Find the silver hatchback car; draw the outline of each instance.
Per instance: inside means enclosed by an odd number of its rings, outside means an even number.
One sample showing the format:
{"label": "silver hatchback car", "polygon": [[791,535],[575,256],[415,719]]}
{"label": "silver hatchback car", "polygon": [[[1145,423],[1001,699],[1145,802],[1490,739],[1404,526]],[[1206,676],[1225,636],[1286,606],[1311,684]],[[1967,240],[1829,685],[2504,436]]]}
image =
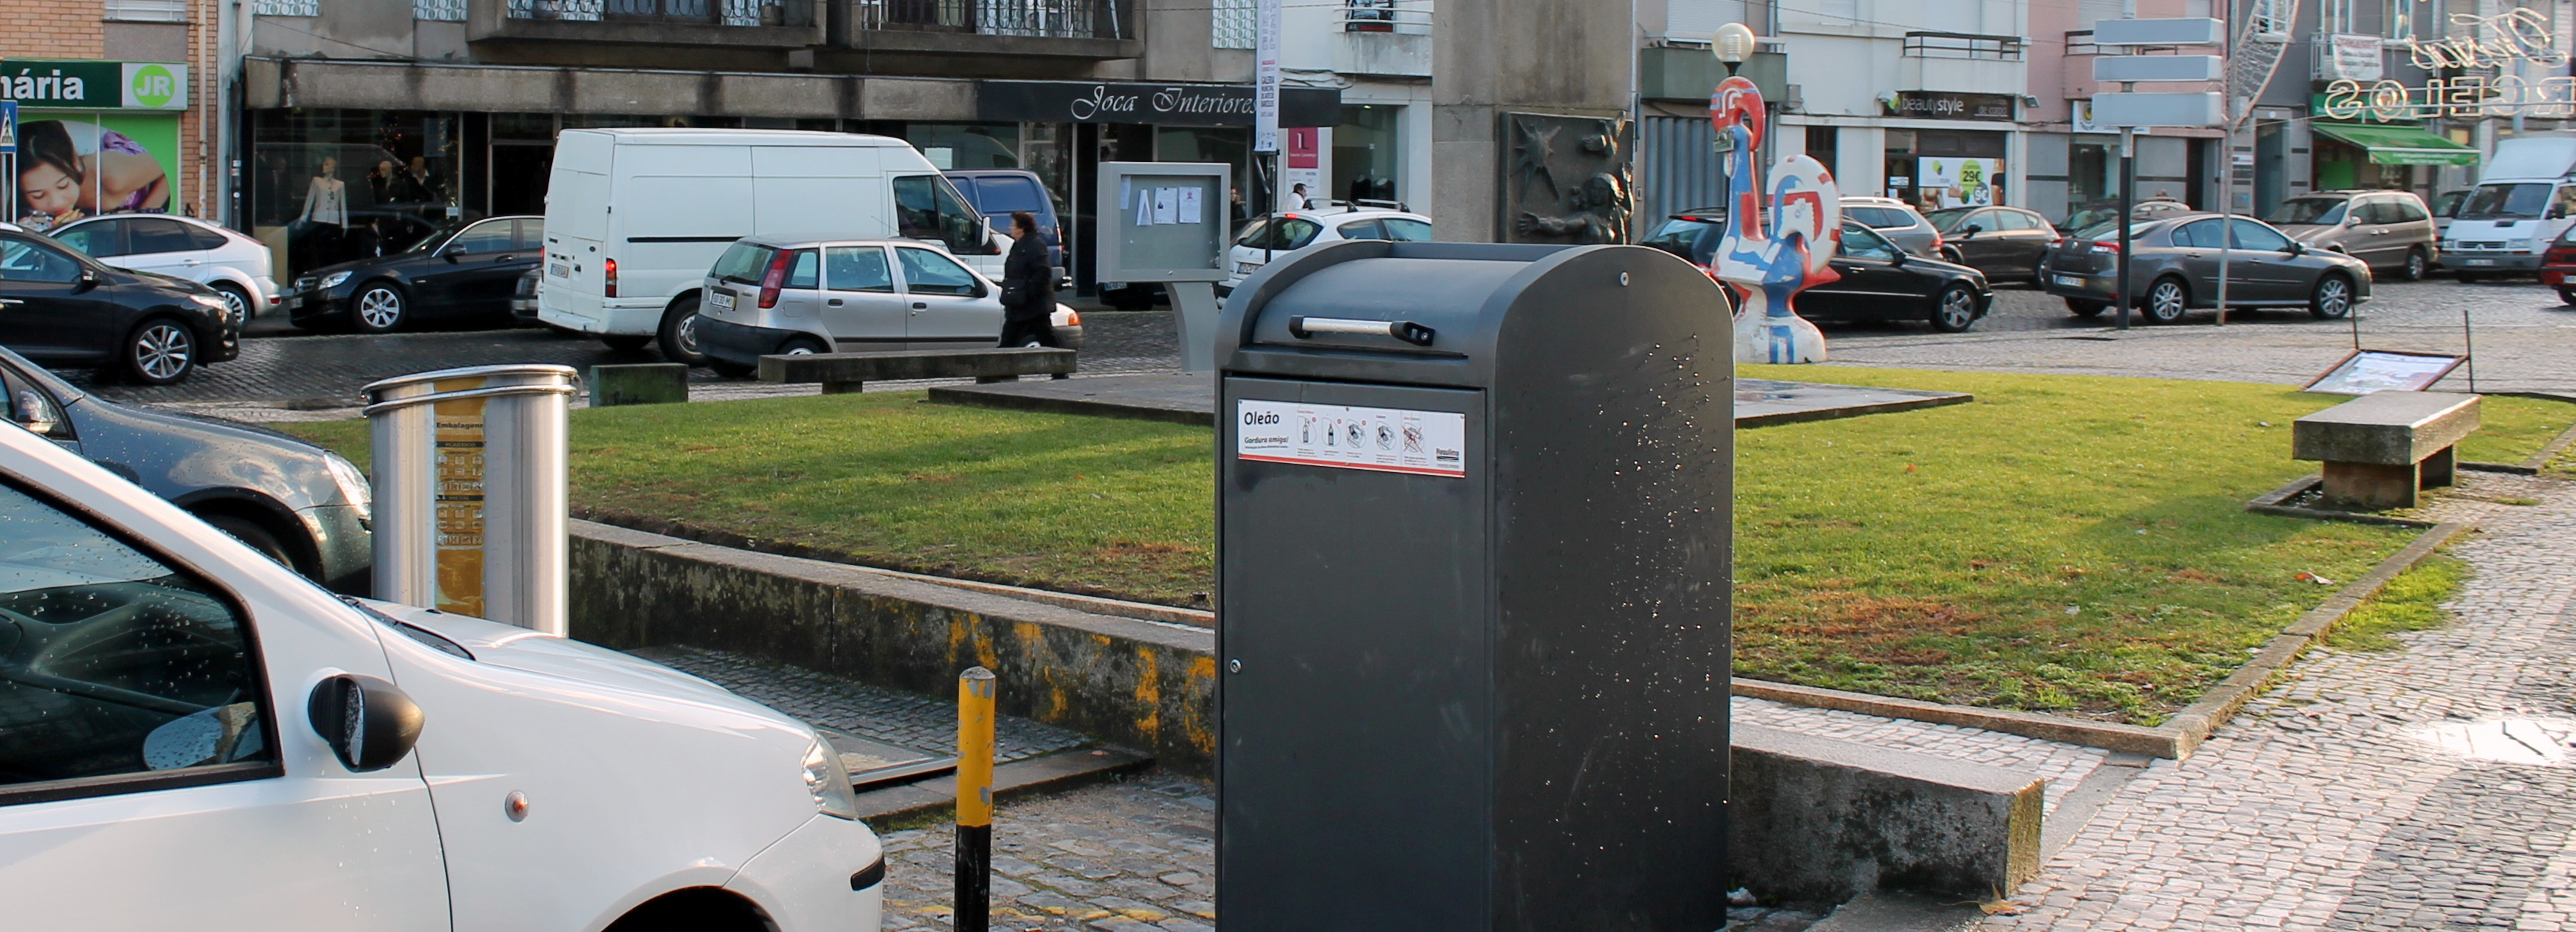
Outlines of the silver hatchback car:
{"label": "silver hatchback car", "polygon": [[[696,345],[717,370],[739,374],[757,367],[759,356],[880,350],[992,347],[997,343],[1005,319],[997,285],[935,246],[916,240],[797,240],[750,237],[735,242],[716,262],[703,282],[703,299],[692,325]],[[1078,349],[1082,339],[1080,318],[1060,303],[1050,317],[1057,345]]]}
{"label": "silver hatchback car", "polygon": [[1872,196],[1848,195],[1840,199],[1844,218],[1868,227],[1910,254],[1961,264],[1963,259],[1956,250],[1948,247],[1938,229],[1910,205],[1900,199]]}

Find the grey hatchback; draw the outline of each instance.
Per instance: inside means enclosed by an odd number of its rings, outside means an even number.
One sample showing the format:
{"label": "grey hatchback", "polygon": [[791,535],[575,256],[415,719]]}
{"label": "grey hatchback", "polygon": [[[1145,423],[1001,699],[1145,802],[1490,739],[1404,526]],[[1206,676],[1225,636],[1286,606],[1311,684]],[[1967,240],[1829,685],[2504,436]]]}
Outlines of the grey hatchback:
{"label": "grey hatchback", "polygon": [[[2220,257],[2227,257],[2230,307],[2305,307],[2318,319],[2341,318],[2370,297],[2371,275],[2367,265],[2352,256],[2306,247],[2264,223],[2241,217],[2223,220],[2215,214],[2187,213],[2132,224],[2131,302],[2150,323],[2177,323],[2189,309],[2216,307]],[[2045,289],[2063,298],[2073,314],[2092,318],[2112,306],[2117,288],[2117,229],[2106,225],[2090,236],[2068,238],[2050,254]],[[2229,232],[2221,223],[2233,223],[2231,248]]]}
{"label": "grey hatchback", "polygon": [[2429,210],[2415,193],[2397,190],[2345,190],[2314,193],[2286,199],[2268,219],[2285,234],[2309,246],[2352,255],[2377,269],[2393,269],[2400,281],[2420,280],[2437,260],[2435,223]]}
{"label": "grey hatchback", "polygon": [[343,593],[364,595],[369,591],[372,562],[371,493],[366,477],[344,457],[298,439],[244,423],[186,416],[121,405],[92,396],[15,353],[0,348],[0,387],[5,387],[7,420],[98,464],[182,508],[303,575]]}

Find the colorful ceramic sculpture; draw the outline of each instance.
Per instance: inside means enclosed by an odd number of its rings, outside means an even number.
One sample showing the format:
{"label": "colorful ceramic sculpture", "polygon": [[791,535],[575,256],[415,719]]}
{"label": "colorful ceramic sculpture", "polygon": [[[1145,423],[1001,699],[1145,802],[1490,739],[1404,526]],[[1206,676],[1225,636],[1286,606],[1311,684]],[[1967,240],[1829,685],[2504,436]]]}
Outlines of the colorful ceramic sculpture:
{"label": "colorful ceramic sculpture", "polygon": [[1712,259],[1711,274],[1743,298],[1735,318],[1735,356],[1740,362],[1807,363],[1826,360],[1826,343],[1818,328],[1796,314],[1794,300],[1798,291],[1839,278],[1829,264],[1839,248],[1841,217],[1838,188],[1822,163],[1802,154],[1780,159],[1771,169],[1767,223],[1762,204],[1763,179],[1754,161],[1766,129],[1765,107],[1757,87],[1748,78],[1730,77],[1720,83],[1711,99],[1710,116],[1727,164],[1727,228]]}

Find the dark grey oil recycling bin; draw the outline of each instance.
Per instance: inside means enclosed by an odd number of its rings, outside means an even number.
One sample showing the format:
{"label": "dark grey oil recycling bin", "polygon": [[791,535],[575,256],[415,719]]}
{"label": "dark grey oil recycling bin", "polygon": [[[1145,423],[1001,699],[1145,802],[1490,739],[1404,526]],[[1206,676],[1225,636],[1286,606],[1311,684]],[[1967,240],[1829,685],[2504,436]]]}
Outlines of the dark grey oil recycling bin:
{"label": "dark grey oil recycling bin", "polygon": [[1319,246],[1268,267],[1235,292],[1219,328],[1219,762],[1218,907],[1227,931],[1714,930],[1724,925],[1724,814],[1728,757],[1732,331],[1716,286],[1702,271],[1656,250],[1628,246],[1562,247],[1356,241]]}

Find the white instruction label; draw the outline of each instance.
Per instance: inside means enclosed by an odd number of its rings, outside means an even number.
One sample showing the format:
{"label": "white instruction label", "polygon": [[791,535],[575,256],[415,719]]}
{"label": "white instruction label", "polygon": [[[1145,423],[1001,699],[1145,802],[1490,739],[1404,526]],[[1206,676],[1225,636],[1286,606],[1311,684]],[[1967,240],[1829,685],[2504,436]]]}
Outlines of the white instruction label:
{"label": "white instruction label", "polygon": [[1466,476],[1466,422],[1462,413],[1376,408],[1243,399],[1238,400],[1237,455],[1238,459],[1453,477]]}

